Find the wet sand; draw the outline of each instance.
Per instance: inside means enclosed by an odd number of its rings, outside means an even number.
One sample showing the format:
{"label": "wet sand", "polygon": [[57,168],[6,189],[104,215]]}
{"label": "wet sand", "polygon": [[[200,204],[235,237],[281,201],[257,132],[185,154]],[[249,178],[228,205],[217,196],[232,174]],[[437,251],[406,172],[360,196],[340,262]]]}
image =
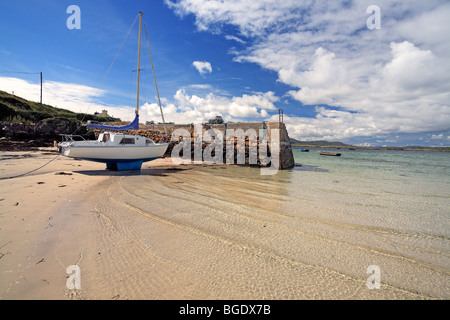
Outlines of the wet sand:
{"label": "wet sand", "polygon": [[[259,177],[256,168],[217,166],[176,166],[168,159],[161,159],[144,164],[140,173],[107,171],[103,164],[59,157],[47,166],[29,175],[0,181],[0,299],[278,299],[449,299],[448,238],[368,225],[351,218],[352,211],[330,213],[316,198],[326,199],[327,194],[320,191],[300,197],[292,195],[284,186],[290,172],[284,171],[272,177]],[[42,151],[23,157],[21,153],[1,152],[0,178],[14,176],[43,165],[56,156]],[[81,289],[75,290],[66,288],[67,268],[75,264],[81,269]],[[366,283],[369,276],[366,272],[369,265],[379,265],[381,269],[381,289],[369,290]],[[315,172],[304,172],[305,178],[315,182]]]}

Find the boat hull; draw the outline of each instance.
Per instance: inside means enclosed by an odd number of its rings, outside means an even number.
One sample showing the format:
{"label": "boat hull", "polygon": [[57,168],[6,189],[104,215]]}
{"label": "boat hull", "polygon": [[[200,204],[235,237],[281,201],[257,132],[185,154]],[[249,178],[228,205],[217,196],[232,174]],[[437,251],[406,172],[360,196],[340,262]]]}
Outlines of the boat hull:
{"label": "boat hull", "polygon": [[159,144],[161,145],[143,146],[113,146],[109,147],[105,146],[100,148],[92,146],[69,146],[62,152],[64,156],[83,159],[100,162],[122,161],[123,162],[139,160],[148,161],[158,158],[164,155],[165,151],[167,150],[168,144]]}
{"label": "boat hull", "polygon": [[103,146],[99,147],[97,143],[84,142],[83,145],[72,144],[66,145],[68,146],[61,145],[61,154],[67,157],[97,162],[106,163],[107,169],[119,171],[128,170],[140,170],[143,163],[154,160],[163,156],[167,149],[168,145],[167,143],[156,144],[143,146],[123,146],[119,145],[113,146]]}
{"label": "boat hull", "polygon": [[125,162],[121,161],[117,162],[107,162],[106,165],[107,169],[117,171],[139,170],[140,170],[143,163],[143,160],[138,160],[136,161],[129,161]]}
{"label": "boat hull", "polygon": [[335,153],[323,152],[318,153],[321,155],[330,156],[341,156],[341,153]]}

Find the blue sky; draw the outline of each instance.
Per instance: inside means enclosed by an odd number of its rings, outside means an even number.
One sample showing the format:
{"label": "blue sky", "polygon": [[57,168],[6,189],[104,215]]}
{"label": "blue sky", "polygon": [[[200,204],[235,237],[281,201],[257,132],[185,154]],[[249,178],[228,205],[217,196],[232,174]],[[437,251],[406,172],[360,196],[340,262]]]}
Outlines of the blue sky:
{"label": "blue sky", "polygon": [[[178,123],[198,123],[220,114],[228,121],[273,121],[278,119],[278,108],[282,108],[290,136],[300,140],[335,140],[362,145],[450,145],[450,21],[450,4],[446,1],[316,1],[230,0],[226,1],[188,0],[116,1],[110,0],[82,1],[29,1],[19,0],[0,3],[0,89],[35,101],[39,101],[39,75],[33,73],[42,72],[44,76],[44,102],[79,112],[93,112],[107,109],[109,113],[125,120],[132,120],[136,97],[137,39],[138,29],[136,24],[107,77],[99,89],[109,67],[139,11],[144,12],[156,74],[166,120]],[[160,121],[159,111],[147,47],[143,40],[141,63],[141,121],[153,120]],[[68,29],[66,23],[71,14],[65,12],[70,5],[77,5],[81,11],[81,29]],[[366,9],[375,3],[380,9],[380,29],[368,29],[366,22],[372,15]]]}

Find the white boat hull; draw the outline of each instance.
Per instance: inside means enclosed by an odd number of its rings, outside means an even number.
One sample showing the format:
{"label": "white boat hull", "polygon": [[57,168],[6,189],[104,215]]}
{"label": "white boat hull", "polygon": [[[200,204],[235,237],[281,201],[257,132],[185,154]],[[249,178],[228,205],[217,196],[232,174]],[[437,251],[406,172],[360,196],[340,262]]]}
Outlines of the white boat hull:
{"label": "white boat hull", "polygon": [[149,146],[98,146],[94,143],[90,146],[82,146],[72,145],[67,147],[62,150],[62,155],[69,157],[101,162],[122,161],[133,161],[138,160],[149,161],[156,158],[162,157],[167,149],[168,145],[167,143],[151,145]]}
{"label": "white boat hull", "polygon": [[73,158],[106,163],[108,169],[117,170],[140,170],[142,163],[162,157],[165,153],[168,147],[168,143],[155,143],[150,139],[144,138],[146,137],[126,135],[119,133],[102,133],[98,140],[88,141],[73,141],[73,140],[62,142],[58,145],[60,153],[64,156]]}

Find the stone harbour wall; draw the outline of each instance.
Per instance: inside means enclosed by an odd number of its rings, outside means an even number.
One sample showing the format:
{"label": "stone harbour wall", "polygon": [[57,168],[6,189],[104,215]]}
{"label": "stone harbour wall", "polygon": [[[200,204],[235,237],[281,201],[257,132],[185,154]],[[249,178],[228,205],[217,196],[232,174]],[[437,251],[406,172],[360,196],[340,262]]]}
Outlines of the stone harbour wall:
{"label": "stone harbour wall", "polygon": [[[191,160],[197,160],[206,154],[215,157],[216,148],[211,146],[215,140],[206,138],[210,132],[219,132],[223,138],[222,159],[215,158],[219,163],[252,165],[261,166],[272,166],[277,165],[277,169],[286,169],[291,168],[295,165],[288,133],[283,122],[250,122],[244,123],[204,124],[200,125],[188,124],[169,124],[165,126],[161,124],[141,125],[139,130],[127,130],[125,134],[136,134],[150,138],[156,142],[168,141],[169,145],[165,157],[171,157],[173,149],[185,139],[190,139],[189,151]],[[11,123],[2,123],[0,136],[5,139],[30,142],[34,141],[39,145],[45,146],[61,140],[60,134],[69,134],[74,133],[84,135],[86,139],[95,139],[102,130],[90,130],[76,122],[64,120],[52,120],[48,121],[41,121],[35,124]],[[255,137],[246,136],[244,141],[236,136],[232,139],[227,139],[227,132],[232,132],[253,133]],[[277,160],[272,158],[276,155],[272,147],[279,147]],[[185,149],[178,152],[178,156],[183,156]],[[242,153],[244,160],[242,164]],[[231,159],[231,150],[233,155]]]}
{"label": "stone harbour wall", "polygon": [[[169,147],[166,152],[165,156],[170,157],[173,151],[181,157],[188,158],[193,161],[197,160],[206,154],[216,159],[218,163],[251,165],[260,166],[272,166],[276,165],[278,170],[293,168],[295,164],[289,137],[284,123],[280,122],[251,122],[246,123],[202,124],[203,125],[185,124],[166,124],[165,129],[163,124],[141,125],[139,130],[130,130],[125,133],[130,134],[136,134],[150,138],[158,143],[164,140],[164,134],[166,131],[166,141],[169,140]],[[214,129],[215,132],[220,132],[223,138],[222,155],[221,159],[216,158],[216,150],[213,144],[215,140],[206,138],[210,129]],[[255,133],[255,137],[245,136],[245,141],[241,140],[237,136],[232,139],[227,139],[227,134],[232,130],[237,133],[239,129],[246,133]],[[186,144],[184,150],[179,144],[186,142],[187,138],[191,141]],[[279,149],[277,160],[273,158],[276,154],[274,147]],[[244,163],[241,162],[242,157],[237,158],[244,153]],[[187,149],[190,155],[183,154]],[[102,131],[96,130],[96,136]],[[233,156],[231,159],[231,149]]]}

